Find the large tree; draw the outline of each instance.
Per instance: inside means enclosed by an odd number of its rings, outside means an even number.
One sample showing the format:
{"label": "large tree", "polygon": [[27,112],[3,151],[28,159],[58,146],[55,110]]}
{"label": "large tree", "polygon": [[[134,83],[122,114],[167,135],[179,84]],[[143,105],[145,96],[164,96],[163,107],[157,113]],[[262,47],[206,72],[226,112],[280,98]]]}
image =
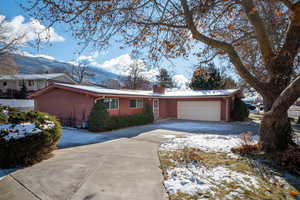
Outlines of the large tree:
{"label": "large tree", "polygon": [[128,0],[124,1],[114,0],[35,0],[31,10],[32,15],[40,20],[48,22],[50,27],[56,23],[65,23],[69,25],[75,37],[86,42],[91,42],[97,47],[107,45],[109,40],[113,39],[115,35],[120,35],[117,39],[135,47],[149,49],[149,58],[156,61],[162,56],[172,58],[180,56],[199,55],[200,59],[204,58],[210,60],[217,57],[233,65],[236,73],[263,96],[265,108],[265,114],[261,124],[260,138],[264,151],[283,150],[292,143],[290,124],[287,113],[288,109],[300,95],[300,75],[295,73],[299,67],[298,62],[300,42],[300,0],[294,0],[165,0]]}

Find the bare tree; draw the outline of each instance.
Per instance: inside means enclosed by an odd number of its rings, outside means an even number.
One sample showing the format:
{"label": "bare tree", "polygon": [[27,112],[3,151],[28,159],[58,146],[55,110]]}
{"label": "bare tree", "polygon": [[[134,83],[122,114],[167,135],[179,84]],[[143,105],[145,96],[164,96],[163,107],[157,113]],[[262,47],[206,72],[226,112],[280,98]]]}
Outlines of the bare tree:
{"label": "bare tree", "polygon": [[87,62],[83,60],[84,61],[80,61],[77,63],[72,65],[71,77],[76,81],[79,83],[83,83],[86,80],[88,71],[88,64]]}
{"label": "bare tree", "polygon": [[261,124],[260,140],[265,151],[284,150],[292,143],[291,128],[287,113],[288,108],[296,101],[300,94],[300,80],[298,63],[300,42],[300,0],[294,0],[198,0],[135,0],[128,1],[106,0],[70,0],[60,1],[54,0],[40,1],[36,0],[30,10],[33,16],[49,23],[50,26],[56,23],[64,22],[69,25],[76,38],[92,44],[96,47],[103,47],[116,35],[123,36],[121,41],[132,46],[137,50],[141,48],[148,50],[150,59],[156,61],[163,56],[169,58],[194,56],[199,56],[200,59],[211,60],[217,57],[231,64],[239,75],[243,79],[264,97],[265,114]]}
{"label": "bare tree", "polygon": [[7,26],[7,20],[3,19],[0,19],[0,59],[5,55],[9,53],[11,53],[17,50],[18,46],[22,45],[23,42],[22,41],[25,36],[25,34],[19,35],[16,36],[11,34],[12,32],[12,28],[9,26]]}
{"label": "bare tree", "polygon": [[143,74],[144,70],[144,66],[143,63],[137,62],[138,61],[134,62],[128,66],[128,71],[129,75],[126,78],[124,88],[129,89],[149,89],[149,88],[151,84],[145,77]]}

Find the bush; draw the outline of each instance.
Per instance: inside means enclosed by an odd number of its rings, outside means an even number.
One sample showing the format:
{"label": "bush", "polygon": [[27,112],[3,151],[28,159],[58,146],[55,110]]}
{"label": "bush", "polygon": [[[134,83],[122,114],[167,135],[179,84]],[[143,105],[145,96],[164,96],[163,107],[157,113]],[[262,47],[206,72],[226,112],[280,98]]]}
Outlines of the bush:
{"label": "bush", "polygon": [[93,107],[90,113],[88,120],[88,130],[94,132],[103,131],[105,126],[105,123],[108,118],[108,114],[102,102],[101,101],[97,101],[95,105]]}
{"label": "bush", "polygon": [[144,112],[140,114],[131,115],[113,116],[108,116],[108,117],[105,121],[105,125],[104,129],[108,130],[112,130],[122,128],[131,126],[142,125],[146,124],[151,123],[154,121],[154,115],[153,117],[152,107],[148,104],[146,104],[145,107]]}
{"label": "bush", "polygon": [[[5,138],[9,132],[7,129],[0,129],[0,168],[4,168],[21,167],[31,165],[36,163],[48,157],[50,152],[56,148],[56,144],[60,137],[61,133],[61,127],[59,123],[55,118],[48,115],[44,113],[33,111],[20,115],[21,119],[17,119],[17,112],[11,111],[15,109],[10,109],[9,115],[12,114],[14,121],[25,122],[25,121],[34,125],[36,128],[42,131],[34,134],[29,134],[24,137],[18,138],[13,138],[9,139]],[[16,134],[22,129],[16,129]],[[18,123],[15,123],[14,126],[18,126]],[[3,128],[6,125],[2,125]],[[11,118],[11,116],[8,117]]]}
{"label": "bush", "polygon": [[234,102],[234,108],[231,114],[233,120],[238,121],[244,121],[248,118],[249,114],[249,111],[247,105],[240,99],[236,98]]}
{"label": "bush", "polygon": [[0,106],[0,123],[9,123],[16,124],[24,122],[26,122],[26,113],[11,107],[5,106]]}

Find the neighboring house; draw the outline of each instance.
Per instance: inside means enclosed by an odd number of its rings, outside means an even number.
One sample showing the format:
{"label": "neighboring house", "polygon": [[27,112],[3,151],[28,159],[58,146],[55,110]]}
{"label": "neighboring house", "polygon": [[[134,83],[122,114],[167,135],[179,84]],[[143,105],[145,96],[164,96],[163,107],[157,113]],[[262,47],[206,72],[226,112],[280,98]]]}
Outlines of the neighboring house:
{"label": "neighboring house", "polygon": [[0,88],[1,92],[5,93],[9,90],[20,91],[23,85],[23,83],[26,87],[28,92],[30,92],[38,90],[46,87],[55,82],[60,83],[76,84],[76,82],[70,78],[70,77],[63,73],[54,73],[52,74],[28,74],[8,75],[0,75]]}
{"label": "neighboring house", "polygon": [[214,121],[231,121],[230,111],[231,113],[234,98],[240,97],[240,90],[221,90],[199,91],[165,91],[164,88],[154,88],[153,91],[129,90],[123,90],[102,88],[93,86],[62,84],[57,83],[32,94],[30,98],[33,98],[35,102],[35,109],[44,112],[54,115],[62,120],[75,120],[77,125],[87,121],[91,109],[95,103],[99,100],[103,101],[110,115],[129,115],[143,112],[143,108],[146,103],[150,103],[153,107],[154,114],[156,119],[161,118],[173,118],[193,120]]}

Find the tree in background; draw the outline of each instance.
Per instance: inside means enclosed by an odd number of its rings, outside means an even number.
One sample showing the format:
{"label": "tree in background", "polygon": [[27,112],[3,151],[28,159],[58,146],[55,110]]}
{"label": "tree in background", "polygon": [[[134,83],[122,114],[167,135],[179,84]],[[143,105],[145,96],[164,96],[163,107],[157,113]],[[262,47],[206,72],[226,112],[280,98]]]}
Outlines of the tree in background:
{"label": "tree in background", "polygon": [[260,140],[263,150],[270,152],[287,149],[289,145],[295,145],[292,136],[291,127],[287,111],[300,95],[300,75],[295,73],[299,68],[300,28],[300,1],[284,0],[232,0],[228,1],[212,0],[158,0],[154,1],[144,0],[122,1],[68,0],[64,1],[50,0],[44,1],[34,0],[28,10],[34,18],[48,24],[50,27],[60,23],[66,23],[76,38],[100,48],[108,45],[117,35],[125,45],[131,45],[136,52],[140,49],[147,50],[149,59],[158,62],[163,56],[169,58],[199,56],[200,60],[211,60],[217,58],[225,63],[231,63],[237,74],[263,96],[265,113],[262,120],[260,130]]}
{"label": "tree in background", "polygon": [[79,83],[83,83],[87,78],[87,74],[89,69],[88,68],[88,64],[86,60],[81,60],[83,61],[79,61],[77,64],[73,64],[72,66],[71,77],[76,81]]}
{"label": "tree in background", "polygon": [[156,76],[160,86],[162,87],[169,88],[173,87],[172,77],[171,76],[168,71],[164,68],[162,68],[161,70],[160,68],[159,75]]}
{"label": "tree in background", "polygon": [[128,66],[128,75],[124,83],[124,88],[129,89],[149,89],[151,88],[151,84],[150,81],[142,74],[145,72],[144,65],[143,63],[136,61],[135,61]]}
{"label": "tree in background", "polygon": [[190,88],[194,90],[207,90],[226,89],[235,88],[235,82],[231,78],[224,75],[222,76],[220,70],[216,68],[214,64],[213,63],[209,63],[207,67],[203,67],[201,66],[196,68],[196,70],[194,71],[192,79],[189,85]]}

